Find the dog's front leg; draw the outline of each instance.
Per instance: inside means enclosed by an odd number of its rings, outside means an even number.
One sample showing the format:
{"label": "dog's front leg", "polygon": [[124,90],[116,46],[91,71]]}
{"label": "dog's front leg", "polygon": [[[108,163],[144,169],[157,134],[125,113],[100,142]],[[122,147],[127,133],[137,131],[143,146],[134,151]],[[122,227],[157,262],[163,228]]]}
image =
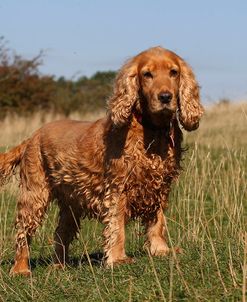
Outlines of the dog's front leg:
{"label": "dog's front leg", "polygon": [[125,234],[126,212],[126,207],[125,198],[119,194],[111,194],[111,201],[105,200],[105,213],[104,217],[103,222],[105,226],[103,233],[104,237],[104,243],[105,263],[107,267],[112,267],[115,265],[125,263],[132,263],[133,259],[126,256],[125,249]]}
{"label": "dog's front leg", "polygon": [[166,242],[166,223],[165,216],[164,216],[162,208],[160,208],[157,212],[155,217],[146,222],[146,223],[147,245],[152,256],[167,256],[170,251],[170,250]]}

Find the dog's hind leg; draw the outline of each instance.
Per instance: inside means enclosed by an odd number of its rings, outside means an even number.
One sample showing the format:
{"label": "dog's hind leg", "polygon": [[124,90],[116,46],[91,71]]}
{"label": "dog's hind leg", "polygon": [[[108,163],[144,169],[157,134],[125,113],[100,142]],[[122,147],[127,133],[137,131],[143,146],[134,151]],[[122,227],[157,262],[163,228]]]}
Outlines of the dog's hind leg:
{"label": "dog's hind leg", "polygon": [[64,204],[60,204],[59,223],[54,235],[55,247],[54,263],[56,267],[64,267],[64,266],[68,260],[68,252],[69,246],[79,229],[81,213],[82,213],[80,208],[76,207],[69,206]]}
{"label": "dog's hind leg", "polygon": [[34,145],[29,147],[29,152],[21,162],[20,172],[21,184],[21,190],[17,206],[16,229],[17,229],[16,240],[16,250],[15,261],[9,275],[30,275],[29,258],[29,246],[32,238],[37,228],[41,223],[48,205],[50,197],[50,192],[46,177],[40,158],[39,152],[35,152],[37,147]]}
{"label": "dog's hind leg", "polygon": [[16,251],[15,262],[10,272],[11,275],[21,274],[24,275],[30,275],[29,260],[29,247],[31,239],[39,225],[40,225],[44,216],[48,203],[48,198],[49,194],[47,188],[40,188],[39,192],[37,191],[29,191],[25,189],[21,194],[18,204],[18,212],[16,220],[16,226],[17,230],[16,239]]}

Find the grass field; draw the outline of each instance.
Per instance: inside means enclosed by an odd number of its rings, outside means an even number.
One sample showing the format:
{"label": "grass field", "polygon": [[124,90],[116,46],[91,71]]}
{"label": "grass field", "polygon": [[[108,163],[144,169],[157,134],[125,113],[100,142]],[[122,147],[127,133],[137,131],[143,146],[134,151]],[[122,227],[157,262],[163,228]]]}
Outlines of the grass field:
{"label": "grass field", "polygon": [[[15,183],[7,186],[0,196],[0,301],[133,301],[246,301],[247,273],[247,141],[247,103],[219,105],[209,108],[197,132],[185,135],[185,143],[189,148],[183,163],[184,170],[178,182],[174,185],[167,214],[168,220],[168,240],[171,247],[179,246],[182,250],[181,254],[172,253],[168,258],[152,258],[143,248],[144,241],[142,227],[138,221],[131,223],[127,228],[127,253],[137,259],[134,265],[125,265],[109,270],[103,268],[93,253],[102,251],[101,225],[95,221],[84,221],[78,240],[74,241],[71,247],[71,263],[64,271],[54,270],[50,264],[53,250],[52,239],[55,226],[57,211],[56,207],[52,206],[42,227],[38,231],[33,241],[30,261],[33,269],[32,277],[28,278],[20,277],[10,278],[8,274],[14,254],[14,232],[13,224],[15,213],[17,187]],[[20,130],[17,118],[15,127],[6,121],[1,124],[0,138],[7,134],[7,138],[0,142],[3,146],[12,145],[25,135]],[[19,121],[25,131],[31,130],[41,121],[36,117],[39,122]]]}

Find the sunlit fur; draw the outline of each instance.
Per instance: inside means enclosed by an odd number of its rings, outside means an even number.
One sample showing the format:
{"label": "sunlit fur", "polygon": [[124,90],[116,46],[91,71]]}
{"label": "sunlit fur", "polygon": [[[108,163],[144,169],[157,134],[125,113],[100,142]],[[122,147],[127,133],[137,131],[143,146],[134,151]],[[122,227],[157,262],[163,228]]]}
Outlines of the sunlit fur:
{"label": "sunlit fur", "polygon": [[[50,201],[56,200],[60,209],[59,222],[55,234],[55,264],[62,266],[67,262],[69,245],[78,231],[80,224],[80,218],[86,217],[99,219],[105,226],[103,233],[104,243],[105,265],[110,266],[119,263],[128,263],[133,261],[125,255],[125,236],[124,227],[129,219],[139,217],[146,228],[147,245],[152,255],[165,256],[169,251],[165,237],[166,225],[163,211],[167,206],[171,183],[178,177],[180,169],[182,133],[178,122],[188,131],[197,129],[203,109],[200,104],[198,86],[192,71],[184,61],[174,53],[159,47],[155,47],[141,53],[127,62],[119,72],[116,78],[113,94],[109,100],[107,117],[92,123],[65,120],[47,124],[37,131],[27,140],[7,153],[0,155],[0,180],[3,184],[14,171],[16,167],[20,166],[20,194],[18,200],[16,224],[17,231],[15,263],[10,274],[31,274],[28,262],[30,241],[37,228],[41,224]],[[169,103],[163,104],[158,97],[163,92],[169,92],[172,96]]]}

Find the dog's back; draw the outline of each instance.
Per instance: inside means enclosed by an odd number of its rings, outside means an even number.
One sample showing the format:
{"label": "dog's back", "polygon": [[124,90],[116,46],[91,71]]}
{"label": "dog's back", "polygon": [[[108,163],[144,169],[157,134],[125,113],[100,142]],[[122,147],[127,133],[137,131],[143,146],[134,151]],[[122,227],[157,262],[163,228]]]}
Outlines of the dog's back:
{"label": "dog's back", "polygon": [[24,141],[19,145],[13,148],[5,153],[0,153],[0,184],[2,185],[7,182],[9,178],[15,171],[16,167],[20,165],[23,166],[21,162],[26,160],[34,162],[35,158],[36,159],[40,160],[42,156],[45,146],[49,146],[49,149],[60,150],[68,150],[73,145],[76,140],[82,139],[91,124],[90,122],[84,122],[68,120],[62,120],[49,123],[44,126],[38,130],[28,139]]}

